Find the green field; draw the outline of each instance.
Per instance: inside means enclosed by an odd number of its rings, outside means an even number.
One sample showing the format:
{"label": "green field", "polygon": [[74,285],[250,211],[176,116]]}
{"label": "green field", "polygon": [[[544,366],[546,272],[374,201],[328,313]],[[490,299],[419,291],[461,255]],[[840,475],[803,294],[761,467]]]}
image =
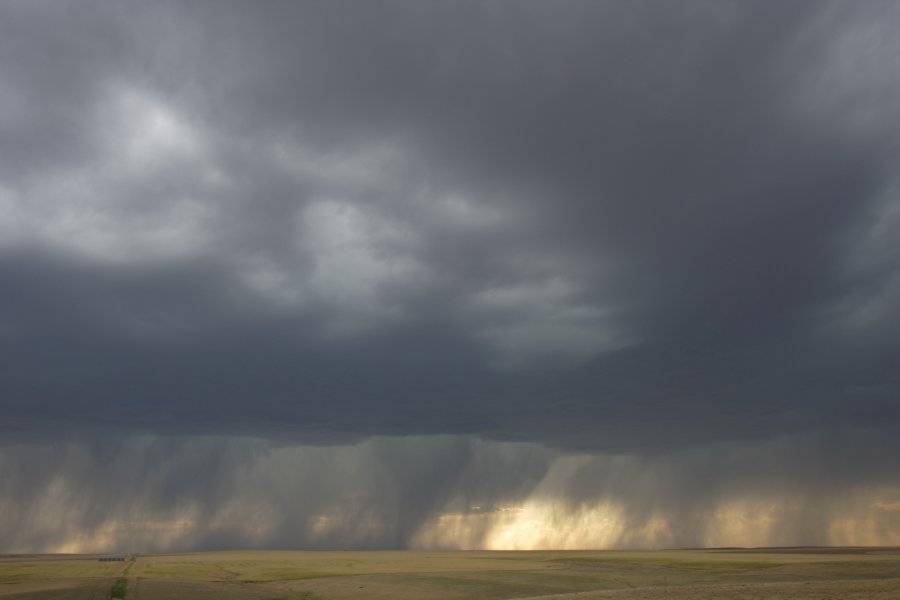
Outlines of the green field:
{"label": "green field", "polygon": [[529,552],[274,552],[250,551],[141,555],[128,562],[99,562],[92,555],[0,556],[0,600],[106,600],[112,597],[130,600],[175,599],[205,600],[348,599],[497,600],[541,597],[545,600],[636,599],[656,600],[790,598],[900,599],[900,548],[810,549],[753,550],[587,551]]}

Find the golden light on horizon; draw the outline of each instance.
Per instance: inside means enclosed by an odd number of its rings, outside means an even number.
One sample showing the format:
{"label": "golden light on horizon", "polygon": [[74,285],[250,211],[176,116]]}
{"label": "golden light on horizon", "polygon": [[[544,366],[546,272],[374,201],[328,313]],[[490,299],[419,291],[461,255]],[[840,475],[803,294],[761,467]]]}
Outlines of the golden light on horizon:
{"label": "golden light on horizon", "polygon": [[499,513],[495,523],[486,537],[484,547],[491,550],[575,549],[589,547],[608,548],[622,535],[625,522],[622,509],[608,502],[578,508],[574,510],[559,502],[534,500],[527,502],[519,509]]}
{"label": "golden light on horizon", "polygon": [[[444,513],[429,521],[415,534],[411,546],[417,549],[558,550],[624,548],[664,548],[677,546],[679,521],[669,513],[652,513],[639,519],[630,518],[626,506],[608,501],[574,504],[562,498],[530,498],[518,506],[509,506],[487,511],[474,507],[472,512]],[[791,527],[811,515],[825,525],[820,543],[838,546],[861,546],[900,545],[900,502],[892,501],[898,490],[887,489],[848,500],[839,507],[812,507],[795,499],[747,498],[724,501],[693,525],[699,529],[698,545],[709,547],[755,547],[806,544]]]}

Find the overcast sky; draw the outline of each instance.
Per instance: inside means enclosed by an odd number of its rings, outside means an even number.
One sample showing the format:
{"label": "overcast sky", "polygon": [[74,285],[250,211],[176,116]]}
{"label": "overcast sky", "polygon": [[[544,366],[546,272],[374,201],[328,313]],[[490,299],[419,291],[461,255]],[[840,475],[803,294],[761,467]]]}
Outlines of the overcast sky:
{"label": "overcast sky", "polygon": [[[0,499],[6,517],[0,551],[246,547],[547,547],[799,543],[900,543],[900,227],[900,9],[895,1],[446,1],[146,2],[14,0],[0,4]],[[514,530],[531,509],[547,527],[528,539]],[[574,524],[588,536],[560,538]]]}

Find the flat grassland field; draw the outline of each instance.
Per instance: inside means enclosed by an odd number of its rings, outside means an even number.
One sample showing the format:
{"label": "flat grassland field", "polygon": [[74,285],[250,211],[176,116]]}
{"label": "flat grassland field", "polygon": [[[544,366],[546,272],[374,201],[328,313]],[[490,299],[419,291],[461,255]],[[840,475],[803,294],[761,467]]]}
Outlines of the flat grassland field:
{"label": "flat grassland field", "polygon": [[723,599],[900,599],[900,548],[800,548],[749,550],[587,551],[485,552],[287,552],[249,551],[140,555],[124,562],[102,562],[92,555],[0,555],[0,600],[106,600],[114,596],[134,600],[173,599],[208,600],[313,600],[370,599],[473,600],[541,598],[545,600],[638,599],[654,600]]}

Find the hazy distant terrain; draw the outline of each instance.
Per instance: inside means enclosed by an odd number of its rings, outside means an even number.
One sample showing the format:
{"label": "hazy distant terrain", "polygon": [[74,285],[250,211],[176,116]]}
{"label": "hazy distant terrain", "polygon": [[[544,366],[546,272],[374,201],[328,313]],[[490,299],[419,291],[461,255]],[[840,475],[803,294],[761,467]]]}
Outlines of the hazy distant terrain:
{"label": "hazy distant terrain", "polygon": [[24,555],[0,557],[0,598],[38,600],[108,600],[117,581],[126,580],[124,597],[133,600],[189,598],[193,600],[386,599],[462,600],[489,599],[661,599],[851,598],[894,599],[900,595],[900,548],[792,549],[730,550],[494,552],[218,552],[137,556],[128,562],[99,562],[94,555]]}

